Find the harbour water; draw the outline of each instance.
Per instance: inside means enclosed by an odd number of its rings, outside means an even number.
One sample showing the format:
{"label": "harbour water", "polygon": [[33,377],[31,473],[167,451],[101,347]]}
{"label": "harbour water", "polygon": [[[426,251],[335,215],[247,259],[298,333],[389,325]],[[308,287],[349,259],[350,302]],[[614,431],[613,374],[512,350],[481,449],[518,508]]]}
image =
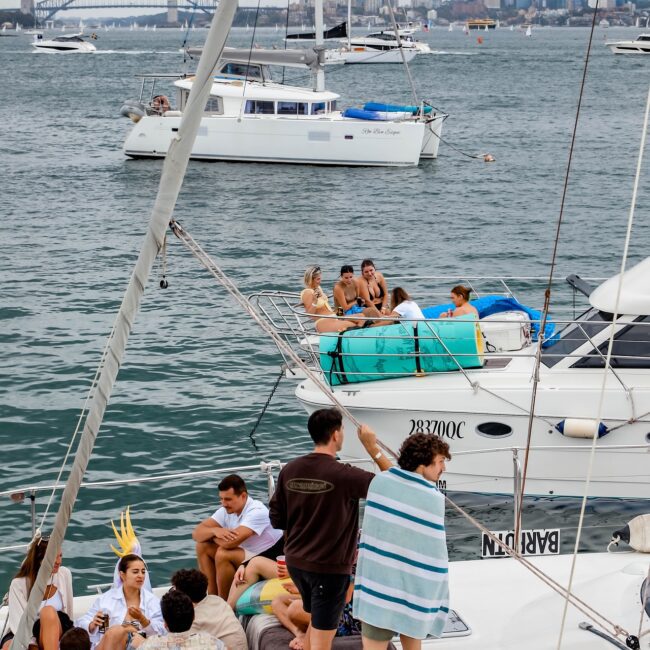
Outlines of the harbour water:
{"label": "harbour water", "polygon": [[[492,153],[497,161],[489,165],[462,155],[443,143],[439,159],[408,169],[364,169],[192,162],[176,210],[176,217],[248,293],[263,288],[299,290],[305,264],[321,264],[329,288],[340,265],[371,257],[385,274],[545,276],[548,271],[589,30],[536,29],[528,39],[521,30],[469,35],[438,29],[419,36],[433,47],[433,55],[417,57],[411,68],[420,94],[450,114],[443,136],[467,154]],[[120,151],[130,124],[118,115],[122,101],[139,93],[138,73],[183,71],[183,31],[99,31],[96,55],[32,54],[28,36],[0,39],[3,253],[0,257],[4,293],[0,302],[0,436],[3,452],[1,491],[53,483],[142,241],[162,166],[161,161],[129,161]],[[176,241],[169,240],[169,289],[162,291],[152,277],[85,480],[96,481],[248,465],[271,459],[287,460],[309,448],[304,415],[293,397],[294,383],[283,379],[255,436],[256,449],[248,435],[279,373],[280,355]],[[560,240],[558,278],[574,271],[584,276],[611,275],[619,269],[648,83],[647,59],[610,55],[602,40],[636,36],[636,29],[598,29],[595,35]],[[110,522],[128,504],[156,583],[167,581],[170,571],[193,563],[192,526],[217,506],[216,478],[199,478],[82,489],[63,550],[78,592],[109,579],[114,561]],[[349,106],[368,100],[412,103],[406,78],[400,66],[345,66],[329,71],[327,84]],[[645,509],[643,504],[604,499],[589,505],[582,549],[602,550],[611,531]],[[580,507],[576,501],[537,499],[527,504],[526,527],[563,527],[563,546],[570,549]],[[24,543],[30,539],[29,502],[15,503],[5,496],[0,502],[0,547]],[[466,496],[457,499],[492,529],[506,530],[512,524],[511,503],[507,498]],[[479,533],[452,514],[447,527],[452,558],[476,558],[479,551]],[[647,214],[649,187],[646,161],[629,261],[639,261],[650,248]],[[283,44],[275,30],[241,30],[232,33],[232,44]],[[21,558],[20,550],[0,553],[0,591],[4,591]],[[254,496],[263,497],[266,485],[260,474],[249,475]],[[37,492],[37,512],[42,515],[49,493]],[[201,44],[205,31],[190,31],[190,44]],[[422,305],[430,302],[426,294],[414,296]]]}

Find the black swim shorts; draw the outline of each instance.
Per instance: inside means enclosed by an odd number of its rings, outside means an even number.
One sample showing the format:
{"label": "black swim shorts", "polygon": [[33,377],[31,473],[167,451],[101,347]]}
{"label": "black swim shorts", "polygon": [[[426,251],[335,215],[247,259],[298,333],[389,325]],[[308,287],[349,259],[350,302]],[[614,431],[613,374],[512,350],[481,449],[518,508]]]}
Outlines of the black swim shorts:
{"label": "black swim shorts", "polygon": [[302,598],[304,611],[311,614],[311,624],[313,628],[320,630],[335,630],[338,626],[341,615],[345,605],[345,598],[350,582],[350,576],[342,574],[327,574],[311,572],[288,566],[289,573]]}

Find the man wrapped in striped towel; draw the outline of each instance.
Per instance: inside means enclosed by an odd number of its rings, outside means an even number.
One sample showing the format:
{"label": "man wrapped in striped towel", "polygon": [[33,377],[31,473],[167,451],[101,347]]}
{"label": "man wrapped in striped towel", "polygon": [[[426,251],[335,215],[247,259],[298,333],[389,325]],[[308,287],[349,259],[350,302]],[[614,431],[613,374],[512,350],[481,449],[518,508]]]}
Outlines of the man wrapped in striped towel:
{"label": "man wrapped in striped towel", "polygon": [[444,629],[449,610],[448,559],[444,521],[444,498],[437,487],[437,482],[445,467],[445,460],[451,458],[448,444],[434,434],[416,434],[406,439],[399,452],[398,465],[376,476],[370,484],[363,521],[354,591],[354,616],[362,621],[362,632],[365,650],[384,650],[394,634],[401,634],[403,647],[418,650],[421,646],[420,641],[430,635],[438,638]]}

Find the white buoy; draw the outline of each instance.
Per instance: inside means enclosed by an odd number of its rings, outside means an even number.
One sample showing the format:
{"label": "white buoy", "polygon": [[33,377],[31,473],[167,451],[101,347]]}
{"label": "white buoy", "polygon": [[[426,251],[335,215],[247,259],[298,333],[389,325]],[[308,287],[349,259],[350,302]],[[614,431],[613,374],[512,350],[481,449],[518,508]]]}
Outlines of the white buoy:
{"label": "white buoy", "polygon": [[608,429],[606,425],[593,419],[571,418],[567,418],[557,424],[555,428],[566,437],[592,439],[597,431],[597,437],[600,438],[608,433]]}
{"label": "white buoy", "polygon": [[619,541],[623,541],[639,552],[650,553],[650,514],[644,514],[636,517],[630,521],[621,529],[614,532],[610,543],[617,545]]}

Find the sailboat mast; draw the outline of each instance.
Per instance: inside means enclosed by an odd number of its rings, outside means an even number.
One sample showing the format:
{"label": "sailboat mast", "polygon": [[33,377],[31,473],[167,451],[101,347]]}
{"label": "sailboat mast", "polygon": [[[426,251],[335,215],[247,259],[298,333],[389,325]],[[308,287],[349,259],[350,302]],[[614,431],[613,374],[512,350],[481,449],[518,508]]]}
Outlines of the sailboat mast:
{"label": "sailboat mast", "polygon": [[[323,27],[323,0],[315,0],[315,46],[316,52],[324,48]],[[324,91],[325,87],[324,80],[324,71],[322,66],[319,66],[316,73],[316,91]]]}
{"label": "sailboat mast", "polygon": [[347,27],[348,45],[348,49],[351,50],[351,14],[352,16],[351,8],[351,4],[352,0],[348,0],[347,7]]}
{"label": "sailboat mast", "polygon": [[131,329],[139,308],[143,293],[172,216],[204,110],[210,93],[214,71],[227,39],[237,7],[237,0],[221,0],[213,18],[189,97],[176,137],[172,140],[164,164],[158,191],[143,245],[123,298],[108,345],[108,352],[90,403],[81,438],[65,488],[44,558],[11,646],[11,650],[27,650],[32,636],[32,630],[57,554],[61,548],[77,495],[91,455],[123,356]]}

